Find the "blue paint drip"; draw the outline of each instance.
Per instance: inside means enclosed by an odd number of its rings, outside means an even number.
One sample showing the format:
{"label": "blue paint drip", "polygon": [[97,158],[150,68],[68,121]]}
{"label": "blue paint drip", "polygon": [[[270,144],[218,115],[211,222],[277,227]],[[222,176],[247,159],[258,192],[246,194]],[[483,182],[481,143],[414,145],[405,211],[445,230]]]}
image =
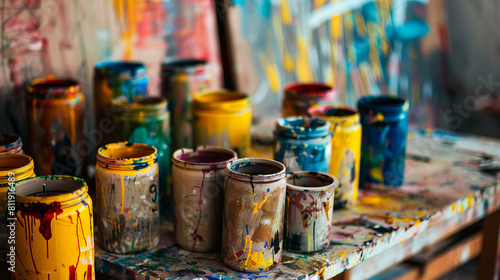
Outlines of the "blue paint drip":
{"label": "blue paint drip", "polygon": [[264,245],[264,248],[266,248],[268,244],[267,240]]}
{"label": "blue paint drip", "polygon": [[249,233],[248,224],[246,224],[246,233],[248,236]]}

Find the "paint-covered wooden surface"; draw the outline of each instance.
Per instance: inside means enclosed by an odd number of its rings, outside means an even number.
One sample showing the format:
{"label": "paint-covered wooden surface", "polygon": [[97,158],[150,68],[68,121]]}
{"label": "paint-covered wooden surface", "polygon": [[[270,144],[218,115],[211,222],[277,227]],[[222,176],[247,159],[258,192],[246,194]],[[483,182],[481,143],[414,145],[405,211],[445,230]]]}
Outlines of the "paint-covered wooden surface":
{"label": "paint-covered wooden surface", "polygon": [[296,254],[284,251],[281,264],[269,272],[259,273],[242,273],[231,270],[222,263],[219,253],[194,253],[179,248],[175,243],[172,225],[164,225],[162,229],[163,234],[160,245],[152,251],[140,254],[126,256],[107,253],[100,248],[96,249],[96,271],[122,279],[170,279],[174,278],[201,279],[254,279],[259,278],[328,279],[380,253],[392,254],[391,248],[403,242],[410,243],[411,247],[420,247],[416,243],[425,233],[446,225],[448,221],[465,214],[470,217],[467,221],[480,219],[500,205],[500,196],[497,187],[498,180],[484,172],[479,171],[481,167],[500,160],[500,141],[485,139],[462,137],[439,132],[413,131],[408,137],[408,144],[405,183],[389,193],[360,192],[359,204],[350,210],[334,211],[334,216],[330,248],[320,253],[306,255]]}

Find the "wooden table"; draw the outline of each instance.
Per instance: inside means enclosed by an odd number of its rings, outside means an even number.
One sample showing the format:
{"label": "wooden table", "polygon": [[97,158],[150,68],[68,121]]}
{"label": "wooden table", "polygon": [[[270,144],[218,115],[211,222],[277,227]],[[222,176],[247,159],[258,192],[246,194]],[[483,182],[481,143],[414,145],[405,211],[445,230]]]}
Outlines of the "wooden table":
{"label": "wooden table", "polygon": [[491,214],[486,220],[484,231],[483,251],[480,263],[481,279],[491,279],[496,272],[498,237],[500,217],[500,192],[497,187],[498,179],[485,172],[484,166],[494,161],[500,162],[500,142],[483,138],[458,136],[446,133],[414,130],[409,134],[404,185],[389,192],[361,191],[358,205],[352,210],[335,211],[330,248],[320,253],[304,255],[284,251],[280,265],[271,271],[257,274],[235,272],[221,262],[220,253],[194,253],[179,248],[175,243],[172,225],[167,223],[162,227],[163,235],[159,246],[152,251],[134,255],[120,255],[108,253],[97,247],[95,265],[97,271],[121,279],[170,279],[175,278],[198,279],[253,279],[262,278],[285,279],[328,279],[334,277],[341,279],[363,279],[373,276],[391,266],[417,253],[424,247],[434,243]]}

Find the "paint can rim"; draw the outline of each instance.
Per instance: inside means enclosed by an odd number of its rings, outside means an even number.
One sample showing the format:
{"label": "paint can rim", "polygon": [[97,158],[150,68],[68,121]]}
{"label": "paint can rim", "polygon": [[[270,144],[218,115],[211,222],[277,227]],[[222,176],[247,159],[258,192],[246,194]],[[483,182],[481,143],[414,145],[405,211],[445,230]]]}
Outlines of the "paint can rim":
{"label": "paint can rim", "polygon": [[12,151],[12,153],[15,153],[21,150],[23,145],[21,138],[21,137],[15,134],[11,133],[0,133],[0,154],[5,152]]}
{"label": "paint can rim", "polygon": [[[14,173],[16,181],[20,181],[24,179],[29,178],[34,176],[34,162],[32,158],[26,155],[22,154],[13,153],[11,154],[0,156],[0,186],[8,183],[9,173]],[[17,165],[12,164],[13,159],[19,159],[21,164]]]}
{"label": "paint can rim", "polygon": [[[281,163],[275,160],[262,158],[240,158],[242,159],[237,159],[227,164],[225,171],[227,176],[237,180],[242,181],[262,183],[266,183],[279,180],[285,178],[286,174],[286,167]],[[234,168],[240,168],[247,165],[266,165],[274,168],[280,171],[276,172],[270,172],[267,174],[252,174],[239,172]]]}
{"label": "paint can rim", "polygon": [[[193,149],[191,148],[182,148],[175,151],[172,156],[172,162],[177,166],[182,168],[201,169],[221,169],[226,168],[227,164],[237,159],[237,153],[231,149],[222,147],[210,146],[199,146]],[[218,161],[205,162],[200,162],[185,160],[179,157],[188,154],[197,153],[200,151],[207,151],[225,155],[225,159]]]}
{"label": "paint can rim", "polygon": [[[125,141],[125,142],[110,143],[99,148],[97,155],[97,164],[108,169],[125,170],[139,170],[156,164],[158,157],[157,149],[153,146],[140,143],[130,143]],[[115,149],[114,155],[110,153]],[[130,154],[130,156],[126,155]]]}
{"label": "paint can rim", "polygon": [[[301,171],[296,171],[286,175],[286,180],[287,190],[299,191],[316,192],[326,191],[338,188],[339,184],[339,180],[334,176],[330,174],[323,172]],[[323,178],[329,181],[325,185],[321,186],[312,186],[314,187],[303,186],[296,184],[289,183],[289,181],[297,177],[300,178],[300,176],[306,176],[314,178]]]}

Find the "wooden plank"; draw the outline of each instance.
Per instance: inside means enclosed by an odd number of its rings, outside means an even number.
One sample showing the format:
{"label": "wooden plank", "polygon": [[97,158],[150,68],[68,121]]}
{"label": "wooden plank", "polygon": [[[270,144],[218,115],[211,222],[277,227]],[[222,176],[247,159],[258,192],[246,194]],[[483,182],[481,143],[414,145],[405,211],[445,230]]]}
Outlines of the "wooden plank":
{"label": "wooden plank", "polygon": [[498,238],[499,240],[500,218],[500,210],[498,210],[493,213],[489,215],[485,218],[483,229],[484,233],[484,240],[482,248],[482,252],[479,260],[478,269],[477,279],[498,279],[498,249],[499,245]]}
{"label": "wooden plank", "polygon": [[[466,263],[480,254],[483,240],[483,233],[479,232],[453,246],[449,249],[434,258],[423,267],[423,272],[420,280],[429,280],[436,279],[444,275],[450,271]],[[478,278],[481,279],[492,279],[490,278]]]}

